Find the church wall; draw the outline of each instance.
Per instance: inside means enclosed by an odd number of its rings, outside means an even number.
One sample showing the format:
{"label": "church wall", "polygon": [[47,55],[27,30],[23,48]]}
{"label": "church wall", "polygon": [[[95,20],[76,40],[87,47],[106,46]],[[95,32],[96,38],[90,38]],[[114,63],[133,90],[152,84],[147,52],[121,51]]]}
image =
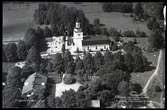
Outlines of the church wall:
{"label": "church wall", "polygon": [[87,45],[83,46],[83,50],[89,51],[87,50],[96,51],[100,51],[102,48],[102,50],[106,50],[108,48],[109,50],[109,44],[100,44],[96,45]]}

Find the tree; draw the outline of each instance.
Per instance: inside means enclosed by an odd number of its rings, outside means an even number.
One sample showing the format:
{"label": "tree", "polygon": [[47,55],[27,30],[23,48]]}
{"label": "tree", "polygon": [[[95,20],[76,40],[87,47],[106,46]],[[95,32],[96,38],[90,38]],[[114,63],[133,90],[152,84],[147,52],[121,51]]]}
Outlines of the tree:
{"label": "tree", "polygon": [[111,101],[114,97],[112,93],[110,93],[112,92],[108,90],[104,90],[100,92],[100,103],[101,107],[106,107],[111,105]]}
{"label": "tree", "polygon": [[101,19],[98,18],[94,19],[94,26],[100,26],[100,20]]}
{"label": "tree", "polygon": [[143,16],[144,11],[141,4],[142,3],[137,3],[134,8],[134,13],[140,20]]}
{"label": "tree", "polygon": [[152,31],[156,31],[157,30],[161,31],[160,26],[160,24],[156,21],[158,20],[154,17],[153,17],[149,19],[147,23],[148,30],[149,29]]}
{"label": "tree", "polygon": [[142,91],[142,86],[138,83],[130,83],[129,87],[130,91],[136,91],[139,95]]}
{"label": "tree", "polygon": [[[86,108],[90,107],[90,101],[91,101],[89,97],[88,98],[87,93],[86,95],[84,91],[79,91],[81,92],[77,92],[76,94],[77,106],[80,108]],[[81,87],[82,87],[82,86],[81,85]]]}
{"label": "tree", "polygon": [[146,33],[138,30],[136,32],[136,37],[147,37]]}
{"label": "tree", "polygon": [[53,63],[52,61],[53,65],[53,70],[59,74],[61,74],[61,72],[65,71],[63,70],[64,68],[63,59],[60,53],[57,53],[53,59]]}
{"label": "tree", "polygon": [[27,51],[26,46],[24,41],[20,40],[17,45],[17,55],[20,61],[21,60],[25,60],[27,55]]}
{"label": "tree", "polygon": [[136,72],[141,72],[145,70],[145,67],[144,62],[142,56],[143,55],[136,54],[134,57],[133,67],[134,67],[133,71]]}
{"label": "tree", "polygon": [[47,73],[47,67],[48,61],[46,59],[42,59],[44,60],[41,60],[40,69],[40,73],[44,74],[45,76]]}
{"label": "tree", "polygon": [[3,46],[2,59],[3,62],[6,62],[7,59],[6,58],[5,46]]}
{"label": "tree", "polygon": [[26,32],[25,36],[24,37],[24,41],[28,50],[33,46],[34,46],[38,47],[39,43],[39,38],[37,33],[36,33],[35,29],[31,28],[29,28]]}
{"label": "tree", "polygon": [[42,24],[46,23],[46,25],[48,21],[47,20],[47,16],[46,16],[48,11],[48,7],[49,9],[48,5],[49,7],[48,3],[41,3],[38,5],[38,9],[36,9],[34,15],[33,15],[35,23],[38,24]]}
{"label": "tree", "polygon": [[101,81],[103,82],[101,82],[103,86],[107,87],[105,88],[110,90],[112,90],[110,91],[114,94],[117,94],[118,92],[117,88],[119,83],[124,80],[124,81],[128,81],[130,77],[131,76],[127,73],[121,70],[118,69],[109,73],[107,73],[103,75],[102,74]]}
{"label": "tree", "polygon": [[47,37],[51,37],[52,35],[52,31],[47,27],[49,26],[46,26],[44,32],[44,36]]}
{"label": "tree", "polygon": [[86,55],[84,55],[83,60],[84,65],[84,69],[87,75],[89,76],[93,74],[94,70],[94,63],[92,55],[90,53],[86,53]]}
{"label": "tree", "polygon": [[157,3],[153,2],[152,2],[145,4],[146,3],[142,4],[145,6],[143,8],[145,12],[146,13],[151,17],[156,17],[156,19],[161,20],[163,19],[163,12],[162,14],[163,9],[164,5],[163,7],[164,2],[155,2]]}
{"label": "tree", "polygon": [[38,47],[39,51],[41,52],[42,51],[46,51],[47,47],[46,40],[45,39],[44,30],[39,27],[38,27],[36,31],[36,33],[38,37],[39,42]]}
{"label": "tree", "polygon": [[124,32],[123,35],[125,37],[136,37],[135,33],[133,32],[135,31],[128,30]]}
{"label": "tree", "polygon": [[134,67],[133,62],[133,60],[134,62],[133,57],[131,53],[128,53],[124,55],[124,63],[127,69],[127,72],[132,72]]}
{"label": "tree", "polygon": [[164,47],[165,43],[164,45],[164,39],[160,32],[158,31],[156,31],[152,33],[148,40],[150,48],[152,49],[156,49],[154,50],[159,49],[165,48]]}
{"label": "tree", "polygon": [[19,87],[17,86],[21,87],[22,83],[21,82],[21,68],[17,67],[11,67],[9,70],[7,77],[7,85],[12,85],[14,87]]}
{"label": "tree", "polygon": [[69,74],[74,74],[75,67],[75,63],[72,61],[67,63],[66,73]]}
{"label": "tree", "polygon": [[32,46],[29,51],[27,56],[26,61],[29,63],[35,63],[40,64],[41,60],[41,58],[39,50],[36,48],[38,47]]}
{"label": "tree", "polygon": [[76,82],[76,80],[74,76],[75,75],[70,74],[66,74],[63,79],[65,84],[72,84]]}
{"label": "tree", "polygon": [[61,96],[63,107],[64,108],[68,108],[77,107],[76,93],[74,90],[71,89],[62,93],[64,94]]}
{"label": "tree", "polygon": [[20,105],[19,101],[21,98],[21,92],[19,88],[12,86],[14,87],[8,86],[6,86],[3,90],[2,95],[3,93],[2,98],[2,108],[10,108],[19,107]]}
{"label": "tree", "polygon": [[25,65],[22,69],[21,73],[21,77],[23,81],[24,82],[28,77],[29,76],[34,73],[34,72],[33,68],[29,65]]}
{"label": "tree", "polygon": [[109,35],[113,37],[113,38],[116,42],[119,41],[121,36],[122,36],[120,31],[119,33],[114,27],[111,27],[109,31]]}
{"label": "tree", "polygon": [[120,2],[115,3],[109,2],[110,3],[107,2],[105,3],[103,3],[102,7],[104,12],[118,12],[129,13],[133,11],[132,9],[133,5],[134,4],[130,3],[122,2],[124,3]]}
{"label": "tree", "polygon": [[74,60],[70,52],[71,51],[66,51],[64,56],[64,60],[65,72],[70,73],[74,73],[74,67],[75,69]]}
{"label": "tree", "polygon": [[96,52],[95,56],[94,57],[94,62],[95,66],[94,64],[95,68],[95,72],[96,71],[100,68],[100,66],[104,64],[104,59],[102,54],[100,53],[102,52]]}
{"label": "tree", "polygon": [[54,71],[53,64],[53,63],[49,61],[46,68],[48,72],[53,72]]}
{"label": "tree", "polygon": [[73,28],[71,27],[75,27],[75,23],[77,18],[81,19],[80,20],[80,24],[81,23],[84,34],[85,32],[87,35],[90,29],[89,22],[85,16],[83,11],[81,10],[76,9],[78,8],[72,7],[68,7],[64,5],[57,3],[53,3],[49,5],[48,13],[47,14],[47,18],[49,22],[51,25],[51,29],[53,34],[60,35],[62,35],[64,32],[66,26],[68,29],[69,35],[72,35],[73,31]]}
{"label": "tree", "polygon": [[113,59],[113,57],[112,53],[108,50],[107,49],[104,55],[104,63],[106,64],[110,64],[111,63]]}
{"label": "tree", "polygon": [[10,62],[16,62],[17,60],[17,47],[15,43],[11,43],[7,44],[7,46],[5,47],[5,51],[7,52],[5,52],[7,61]]}
{"label": "tree", "polygon": [[55,104],[56,108],[63,108],[62,99],[60,97],[56,97],[55,100]]}
{"label": "tree", "polygon": [[78,56],[75,63],[76,63],[75,68],[75,73],[81,74],[79,73],[84,69],[84,65],[82,60],[81,60],[79,56]]}
{"label": "tree", "polygon": [[119,92],[120,95],[123,96],[127,96],[129,91],[129,86],[128,82],[124,81],[121,81],[118,86],[117,88]]}

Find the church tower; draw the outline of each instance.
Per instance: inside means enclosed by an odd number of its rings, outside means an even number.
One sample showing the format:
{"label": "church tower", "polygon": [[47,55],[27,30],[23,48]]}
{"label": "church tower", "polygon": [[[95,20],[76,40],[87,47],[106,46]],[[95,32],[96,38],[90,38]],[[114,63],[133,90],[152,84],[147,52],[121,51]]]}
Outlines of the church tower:
{"label": "church tower", "polygon": [[74,30],[73,31],[73,36],[74,46],[74,50],[77,51],[83,51],[82,48],[82,47],[83,33],[81,27],[80,28],[80,23],[78,19],[77,19]]}

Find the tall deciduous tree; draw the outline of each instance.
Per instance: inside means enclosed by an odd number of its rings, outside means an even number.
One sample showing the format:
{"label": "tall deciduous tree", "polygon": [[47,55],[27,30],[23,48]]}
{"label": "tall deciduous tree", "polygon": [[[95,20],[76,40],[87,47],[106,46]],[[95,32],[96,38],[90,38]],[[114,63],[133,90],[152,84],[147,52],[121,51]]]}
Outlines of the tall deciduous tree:
{"label": "tall deciduous tree", "polygon": [[6,62],[7,59],[6,59],[5,46],[4,44],[3,47],[2,58],[3,62]]}
{"label": "tall deciduous tree", "polygon": [[64,94],[61,96],[62,100],[63,108],[77,107],[76,93],[74,90],[71,89],[62,93]]}
{"label": "tall deciduous tree", "polygon": [[41,62],[41,58],[40,53],[36,46],[32,46],[29,51],[27,56],[26,60],[29,64],[33,64],[33,69],[34,67],[35,71],[38,71],[39,70],[39,66]]}
{"label": "tall deciduous tree", "polygon": [[41,53],[41,51],[45,51],[47,48],[46,40],[45,39],[44,30],[39,27],[38,27],[36,31],[37,36],[39,41],[38,47],[40,51]]}
{"label": "tall deciduous tree", "polygon": [[17,45],[17,55],[20,61],[21,60],[25,60],[27,55],[27,51],[26,46],[24,41],[20,40]]}
{"label": "tall deciduous tree", "polygon": [[20,105],[19,101],[21,98],[21,93],[20,89],[16,87],[6,86],[3,91],[2,94],[3,94],[2,97],[2,107],[5,108],[10,108],[19,107]]}
{"label": "tall deciduous tree", "polygon": [[35,30],[36,29],[30,28],[29,28],[26,33],[24,37],[24,41],[26,45],[27,49],[29,49],[33,46],[37,46],[39,43],[39,39],[38,35]]}
{"label": "tall deciduous tree", "polygon": [[59,74],[62,72],[64,72],[64,67],[62,55],[59,53],[57,53],[54,58],[53,61],[53,70]]}
{"label": "tall deciduous tree", "polygon": [[153,49],[160,49],[164,48],[165,44],[163,43],[165,42],[163,37],[159,31],[156,31],[152,33],[148,40],[149,42],[149,46]]}
{"label": "tall deciduous tree", "polygon": [[77,106],[80,108],[85,108],[90,107],[90,101],[91,101],[87,94],[83,91],[79,92],[77,92],[76,98],[77,102]]}
{"label": "tall deciduous tree", "polygon": [[133,61],[133,57],[131,53],[128,53],[124,55],[124,63],[126,67],[128,72],[132,72],[133,70],[133,65],[134,67],[133,63],[134,59]]}
{"label": "tall deciduous tree", "polygon": [[104,64],[104,58],[102,54],[100,53],[102,52],[97,52],[94,57],[94,61],[96,72],[101,66],[102,65]]}
{"label": "tall deciduous tree", "polygon": [[69,73],[73,73],[75,68],[74,61],[73,56],[72,58],[71,52],[67,50],[64,55],[64,62],[65,68],[65,72]]}
{"label": "tall deciduous tree", "polygon": [[81,60],[79,56],[78,56],[75,63],[76,63],[75,68],[75,73],[78,73],[84,69],[84,65],[82,60]]}
{"label": "tall deciduous tree", "polygon": [[101,107],[106,107],[111,105],[112,98],[114,97],[111,91],[109,90],[104,90],[100,92],[100,103]]}
{"label": "tall deciduous tree", "polygon": [[87,75],[92,75],[94,71],[94,63],[92,55],[90,53],[86,53],[86,55],[84,55],[83,61],[84,65],[84,69]]}
{"label": "tall deciduous tree", "polygon": [[134,13],[140,20],[143,16],[144,11],[141,4],[142,3],[137,3],[134,8]]}
{"label": "tall deciduous tree", "polygon": [[16,62],[18,58],[17,57],[17,47],[15,43],[11,43],[7,44],[7,45],[5,49],[6,53],[5,51],[7,61],[10,62]]}

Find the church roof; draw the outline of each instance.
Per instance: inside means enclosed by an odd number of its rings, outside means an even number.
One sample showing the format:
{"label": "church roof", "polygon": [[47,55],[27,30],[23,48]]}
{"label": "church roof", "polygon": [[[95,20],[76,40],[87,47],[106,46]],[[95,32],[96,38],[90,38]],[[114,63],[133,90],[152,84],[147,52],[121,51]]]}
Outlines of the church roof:
{"label": "church roof", "polygon": [[103,35],[87,35],[89,36],[85,36],[82,42],[83,45],[90,45],[103,44],[109,44],[111,42],[111,38],[110,40],[107,36]]}

